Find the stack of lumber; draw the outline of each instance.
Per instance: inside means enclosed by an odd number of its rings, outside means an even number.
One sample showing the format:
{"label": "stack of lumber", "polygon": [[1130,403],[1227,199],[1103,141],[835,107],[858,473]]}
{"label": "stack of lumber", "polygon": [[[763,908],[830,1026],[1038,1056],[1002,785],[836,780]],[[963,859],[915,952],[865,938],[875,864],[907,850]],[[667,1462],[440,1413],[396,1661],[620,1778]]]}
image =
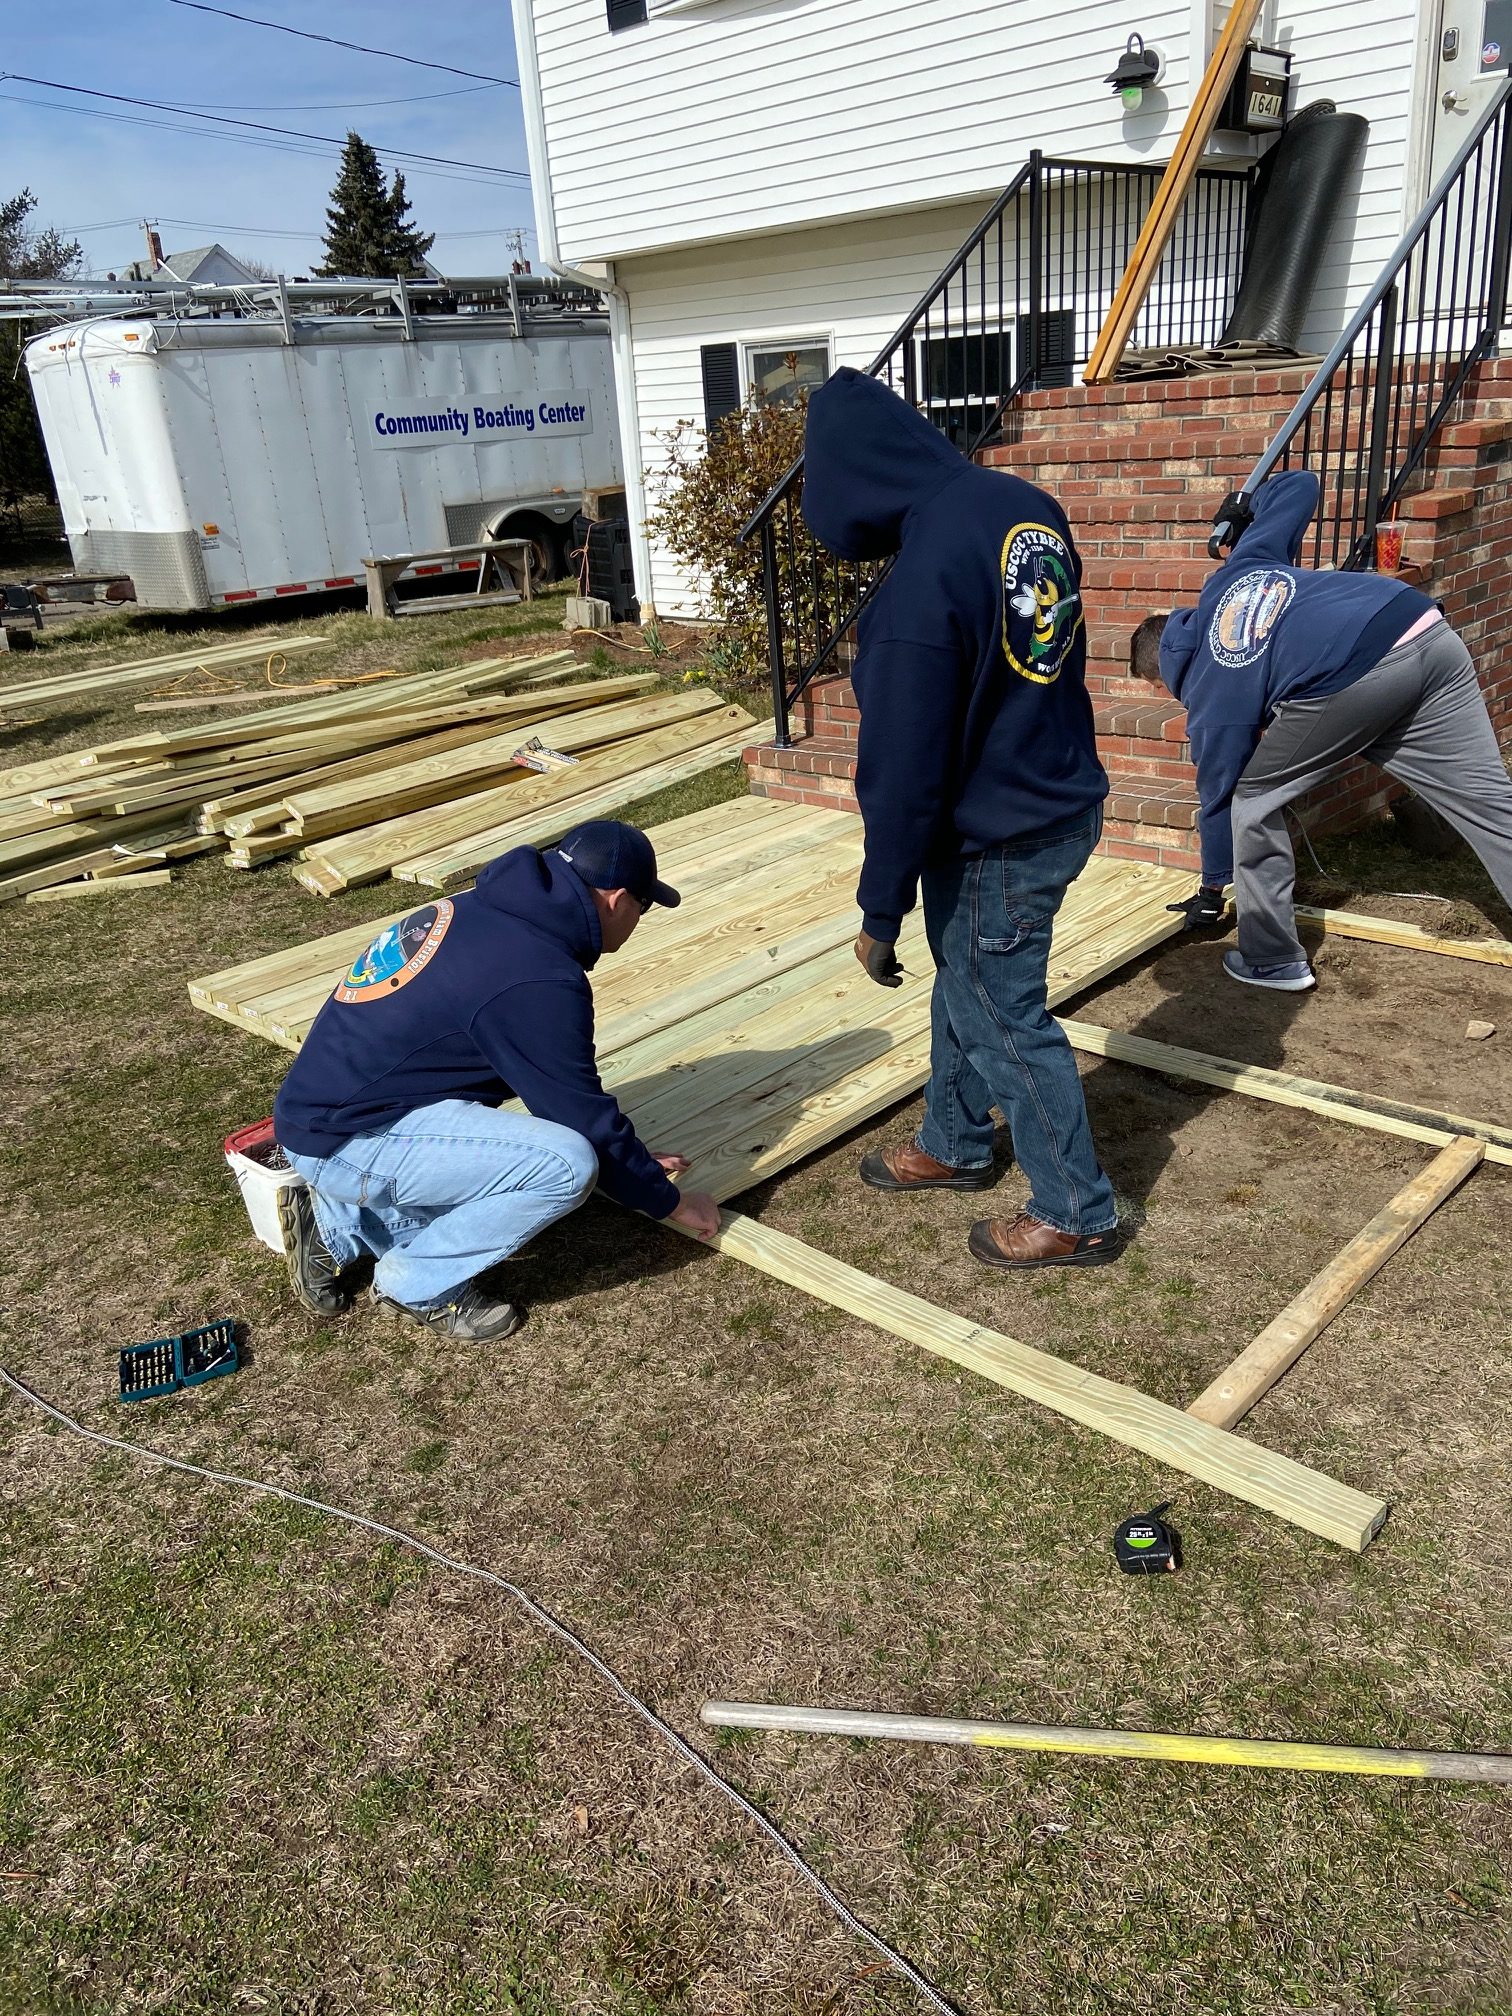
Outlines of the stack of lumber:
{"label": "stack of lumber", "polygon": [[[413,879],[447,879],[513,845],[553,837],[569,825],[738,755],[753,723],[708,691],[657,693],[650,672],[554,685],[577,669],[569,651],[416,674],[264,709],[256,717],[150,730],[113,742],[0,772],[0,901],[68,884],[162,870],[187,854],[216,849],[237,869],[298,855],[297,879],[323,895],[399,871]],[[532,743],[549,751],[545,773],[519,760]]]}
{"label": "stack of lumber", "polygon": [[270,646],[266,638],[165,654],[120,665],[97,666],[3,687],[0,691],[5,707],[31,715],[59,709],[73,703],[88,704],[133,688],[173,681],[197,670],[217,670],[271,655],[282,656],[308,649],[326,641],[318,636],[302,636]]}

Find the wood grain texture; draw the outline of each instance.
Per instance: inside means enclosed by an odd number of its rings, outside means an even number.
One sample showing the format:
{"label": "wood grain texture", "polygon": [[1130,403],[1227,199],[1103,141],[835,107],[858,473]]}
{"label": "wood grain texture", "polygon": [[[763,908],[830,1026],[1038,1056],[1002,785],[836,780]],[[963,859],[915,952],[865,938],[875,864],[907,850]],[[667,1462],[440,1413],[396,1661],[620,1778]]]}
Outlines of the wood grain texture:
{"label": "wood grain texture", "polygon": [[1195,1418],[1225,1429],[1234,1427],[1299,1358],[1351,1300],[1483,1161],[1486,1146],[1478,1140],[1460,1138],[1441,1150],[1257,1336],[1246,1349],[1191,1404],[1187,1411]]}
{"label": "wood grain texture", "polygon": [[724,1212],[716,1249],[885,1331],[962,1366],[1069,1419],[1350,1550],[1362,1553],[1385,1523],[1387,1503],[1193,1418],[1190,1414],[940,1308],[851,1267],[750,1218]]}
{"label": "wood grain texture", "polygon": [[1512,1167],[1512,1130],[1494,1123],[1420,1107],[1343,1087],[1065,1019],[1061,1024],[1075,1049],[1314,1113],[1355,1126],[1441,1146],[1464,1136],[1484,1142],[1486,1161]]}
{"label": "wood grain texture", "polygon": [[1320,925],[1325,934],[1497,965],[1512,966],[1512,943],[1500,938],[1470,939],[1443,937],[1411,924],[1349,912],[1298,905],[1295,912],[1298,921]]}

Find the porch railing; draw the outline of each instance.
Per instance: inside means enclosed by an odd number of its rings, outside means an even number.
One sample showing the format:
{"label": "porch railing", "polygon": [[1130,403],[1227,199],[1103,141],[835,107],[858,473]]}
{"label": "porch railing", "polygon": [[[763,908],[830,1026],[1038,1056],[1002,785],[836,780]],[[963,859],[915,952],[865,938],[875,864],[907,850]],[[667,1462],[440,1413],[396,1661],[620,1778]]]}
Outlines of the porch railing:
{"label": "porch railing", "polygon": [[[1371,289],[1237,494],[1246,503],[1272,472],[1302,464],[1319,474],[1323,493],[1306,554],[1312,565],[1358,570],[1374,562],[1376,529],[1406,493],[1476,365],[1496,351],[1506,321],[1512,214],[1512,80],[1510,73],[1483,110]],[[1228,499],[1217,515],[1208,551],[1217,558],[1233,530]]]}
{"label": "porch railing", "polygon": [[[1163,167],[1047,159],[1036,151],[935,279],[867,370],[933,420],[968,455],[999,438],[1014,402],[1028,390],[1071,383],[1073,366],[1089,354],[1159,184]],[[759,538],[777,746],[789,746],[790,708],[833,653],[879,585],[888,562],[854,564],[834,557],[810,532],[801,515],[801,457],[770,492],[739,534],[743,541]],[[1215,343],[1227,322],[1242,261],[1252,170],[1204,169],[1197,177],[1131,339],[1144,347]]]}

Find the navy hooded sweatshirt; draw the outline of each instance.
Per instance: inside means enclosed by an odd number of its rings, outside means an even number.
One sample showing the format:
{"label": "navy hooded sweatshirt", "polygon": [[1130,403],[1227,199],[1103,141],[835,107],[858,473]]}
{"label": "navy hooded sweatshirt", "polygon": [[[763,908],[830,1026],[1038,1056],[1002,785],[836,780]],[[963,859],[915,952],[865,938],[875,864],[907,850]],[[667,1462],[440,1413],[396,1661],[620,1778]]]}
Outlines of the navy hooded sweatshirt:
{"label": "navy hooded sweatshirt", "polygon": [[972,465],[931,423],[878,381],[849,368],[840,370],[809,400],[802,509],[811,529],[834,553],[855,560],[898,555],[880,590],[860,619],[854,685],[861,713],[856,789],[865,825],[865,859],[858,894],[866,932],[880,941],[895,941],[925,865],[1069,825],[1101,803],[1109,786],[1096,752],[1092,711],[1085,687],[1085,633],[1080,564],[1065,515],[1050,496],[1019,478]]}
{"label": "navy hooded sweatshirt", "polygon": [[1369,572],[1315,571],[1295,565],[1320,495],[1318,477],[1301,469],[1274,478],[1259,489],[1252,522],[1205,584],[1197,607],[1174,611],[1164,629],[1160,650],[1160,677],[1187,712],[1187,729],[1198,781],[1203,882],[1218,888],[1233,879],[1231,803],[1234,790],[1276,709],[1285,701],[1326,696],[1346,689],[1374,667],[1434,603],[1410,584]]}
{"label": "navy hooded sweatshirt", "polygon": [[615,1099],[602,1088],[595,1057],[593,999],[587,976],[602,950],[600,922],[589,888],[559,857],[522,846],[491,862],[470,892],[431,902],[381,931],[322,1007],[277,1095],[274,1117],[277,1140],[295,1153],[321,1157],[426,1105],[455,1098],[496,1106],[513,1092],[533,1115],[584,1135],[598,1154],[600,1187],[616,1202],[660,1219],[676,1208],[680,1194],[639,1140]]}

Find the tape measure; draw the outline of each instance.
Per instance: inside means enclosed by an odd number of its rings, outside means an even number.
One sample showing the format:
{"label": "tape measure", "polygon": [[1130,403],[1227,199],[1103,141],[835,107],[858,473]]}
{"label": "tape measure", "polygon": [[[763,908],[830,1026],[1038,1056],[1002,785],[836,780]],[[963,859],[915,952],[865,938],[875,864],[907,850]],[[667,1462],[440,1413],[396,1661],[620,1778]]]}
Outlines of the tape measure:
{"label": "tape measure", "polygon": [[1127,1574],[1149,1574],[1175,1571],[1180,1565],[1180,1534],[1162,1519],[1171,1501],[1166,1501],[1147,1512],[1127,1519],[1116,1529],[1113,1539],[1115,1555],[1120,1569]]}

